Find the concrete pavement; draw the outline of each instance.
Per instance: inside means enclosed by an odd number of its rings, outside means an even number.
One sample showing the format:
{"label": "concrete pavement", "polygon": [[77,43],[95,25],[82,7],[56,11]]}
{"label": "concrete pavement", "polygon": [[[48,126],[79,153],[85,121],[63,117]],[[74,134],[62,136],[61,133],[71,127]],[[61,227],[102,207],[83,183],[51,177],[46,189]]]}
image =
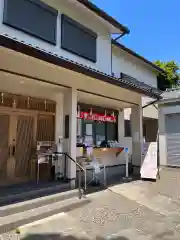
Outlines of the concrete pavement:
{"label": "concrete pavement", "polygon": [[104,191],[89,195],[88,199],[90,203],[79,208],[71,209],[67,212],[35,224],[23,227],[20,236],[13,233],[4,234],[0,238],[4,240],[9,239],[15,240],[20,239],[26,240],[57,239],[85,240],[92,239],[107,240],[105,239],[132,240],[180,240],[180,169],[163,169],[161,172],[161,178],[157,183],[138,181],[116,185]]}

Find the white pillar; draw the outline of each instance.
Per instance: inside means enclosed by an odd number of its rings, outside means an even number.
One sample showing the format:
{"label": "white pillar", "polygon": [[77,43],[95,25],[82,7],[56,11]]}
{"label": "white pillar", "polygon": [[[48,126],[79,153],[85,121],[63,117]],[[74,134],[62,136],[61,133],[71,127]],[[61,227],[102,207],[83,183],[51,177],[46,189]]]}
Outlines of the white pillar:
{"label": "white pillar", "polygon": [[[77,90],[75,89],[69,89],[65,92],[64,97],[64,129],[65,131],[65,118],[68,114],[69,118],[69,137],[64,140],[64,151],[66,151],[69,155],[71,157],[75,160],[76,160],[76,141],[77,121]],[[71,180],[72,186],[72,188],[75,183],[76,175],[76,165],[69,159],[67,159],[68,164],[67,175],[69,180]],[[64,136],[65,136],[65,132],[64,131]]]}
{"label": "white pillar", "polygon": [[118,117],[118,142],[124,142],[124,110],[119,110]]}
{"label": "white pillar", "polygon": [[133,107],[132,106],[131,113],[131,121],[132,139],[132,157],[133,173],[139,175],[140,173],[140,169],[142,161],[142,159],[143,135],[142,116],[142,108],[140,104],[139,106]]}
{"label": "white pillar", "polygon": [[56,111],[55,126],[55,141],[57,142],[60,136],[64,137],[63,136],[63,94],[58,94],[56,97]]}
{"label": "white pillar", "polygon": [[[63,114],[63,95],[62,93],[58,93],[60,94],[56,95],[56,108],[55,125],[55,140],[58,145],[59,137],[61,137],[63,138],[63,123],[64,119]],[[62,178],[64,175],[64,167],[63,156],[58,156],[58,160],[55,161],[55,169],[56,179]],[[59,152],[60,150],[58,147],[57,151]],[[62,153],[62,150],[61,151]]]}

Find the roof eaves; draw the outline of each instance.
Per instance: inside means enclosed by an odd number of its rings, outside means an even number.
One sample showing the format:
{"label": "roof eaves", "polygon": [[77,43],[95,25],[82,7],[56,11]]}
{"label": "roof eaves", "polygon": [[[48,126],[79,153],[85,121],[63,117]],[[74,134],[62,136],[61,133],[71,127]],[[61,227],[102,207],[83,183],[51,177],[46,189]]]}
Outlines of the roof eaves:
{"label": "roof eaves", "polygon": [[75,0],[82,4],[87,8],[96,14],[100,17],[105,20],[118,29],[122,32],[128,34],[130,33],[130,30],[125,26],[120,23],[114,18],[112,17],[103,10],[101,9],[91,2],[87,0]]}
{"label": "roof eaves", "polygon": [[160,90],[149,85],[144,83],[145,82],[141,82],[134,78],[128,75],[121,72],[121,78],[119,78],[123,81],[129,82],[127,83],[131,85],[132,85],[138,89],[140,89],[145,92],[149,94],[146,94],[152,97],[156,97],[154,98],[160,99],[163,97],[161,96],[163,92]]}
{"label": "roof eaves", "polygon": [[117,78],[107,74],[99,71],[95,69],[84,65],[69,59],[62,56],[58,56],[57,54],[54,54],[38,47],[35,47],[29,44],[20,41],[7,35],[0,35],[0,46],[1,46],[20,52],[24,54],[50,63],[77,72],[91,77],[105,82],[110,84],[118,86],[123,88],[128,89],[147,96],[159,99],[161,98],[161,92],[157,89],[145,84],[140,82],[134,78],[131,77],[122,73],[121,78]]}
{"label": "roof eaves", "polygon": [[152,67],[153,68],[157,71],[162,74],[165,74],[165,71],[161,68],[157,66],[153,63],[137,53],[132,50],[128,48],[122,44],[118,42],[113,39],[112,40],[112,44],[118,47],[128,53],[137,58],[141,60]]}

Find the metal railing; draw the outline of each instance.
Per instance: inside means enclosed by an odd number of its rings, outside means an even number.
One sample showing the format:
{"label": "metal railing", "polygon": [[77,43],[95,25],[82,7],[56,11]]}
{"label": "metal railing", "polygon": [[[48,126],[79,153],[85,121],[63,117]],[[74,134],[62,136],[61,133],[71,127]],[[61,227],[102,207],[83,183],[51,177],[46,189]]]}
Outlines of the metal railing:
{"label": "metal railing", "polygon": [[[51,154],[44,154],[49,160],[52,159],[57,162],[60,156],[64,156],[63,169],[62,168],[63,175],[62,180],[66,181],[67,179],[68,181],[68,168],[67,170],[68,164],[68,159],[73,162],[78,170],[78,173],[76,178],[79,192],[81,197],[84,195],[87,190],[87,185],[88,187],[87,180],[87,176],[88,174],[92,176],[92,170],[88,170],[85,168],[69,155],[68,153],[64,152],[54,152]],[[100,178],[96,175],[94,175],[94,179],[99,182],[99,184],[103,186],[104,188],[106,185],[106,184],[101,182]],[[38,164],[37,182],[38,184],[39,180],[39,166]],[[82,174],[83,172],[83,176]]]}
{"label": "metal railing", "polygon": [[[87,178],[86,173],[86,169],[83,167],[75,160],[67,153],[63,153],[65,154],[65,160],[66,158],[70,159],[74,164],[75,162],[76,167],[80,169],[77,170],[79,170],[78,177],[78,188],[81,193],[82,187],[82,176],[81,172],[83,171],[84,175],[84,193],[87,189],[87,184],[86,180]],[[65,163],[66,166],[67,163]],[[66,162],[66,160],[64,161]]]}
{"label": "metal railing", "polygon": [[[82,198],[85,192],[86,194],[87,188],[89,183],[91,182],[94,180],[92,180],[88,183],[87,182],[87,177],[88,175],[92,178],[92,170],[88,170],[81,165],[75,160],[70,156],[69,155],[68,153],[64,153],[65,155],[65,159],[68,158],[74,163],[77,165],[75,166],[79,168],[77,179],[78,179],[78,188]],[[100,186],[106,187],[106,181],[105,179],[103,183],[100,178],[95,174],[93,174],[93,179],[98,182]],[[82,171],[84,174],[84,185],[83,183],[84,188],[82,188],[83,179],[82,175]],[[64,164],[67,165],[67,164],[68,163]],[[66,174],[66,169],[65,172]],[[82,191],[83,189],[83,193]]]}

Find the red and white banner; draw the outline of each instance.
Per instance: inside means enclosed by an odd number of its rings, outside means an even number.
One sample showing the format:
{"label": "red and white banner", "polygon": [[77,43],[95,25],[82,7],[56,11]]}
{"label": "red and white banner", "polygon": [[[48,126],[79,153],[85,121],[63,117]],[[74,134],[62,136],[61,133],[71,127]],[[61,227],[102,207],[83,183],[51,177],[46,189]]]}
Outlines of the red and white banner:
{"label": "red and white banner", "polygon": [[108,122],[116,122],[116,116],[106,115],[94,113],[91,114],[87,112],[80,112],[78,118],[82,119],[91,120],[97,121]]}

